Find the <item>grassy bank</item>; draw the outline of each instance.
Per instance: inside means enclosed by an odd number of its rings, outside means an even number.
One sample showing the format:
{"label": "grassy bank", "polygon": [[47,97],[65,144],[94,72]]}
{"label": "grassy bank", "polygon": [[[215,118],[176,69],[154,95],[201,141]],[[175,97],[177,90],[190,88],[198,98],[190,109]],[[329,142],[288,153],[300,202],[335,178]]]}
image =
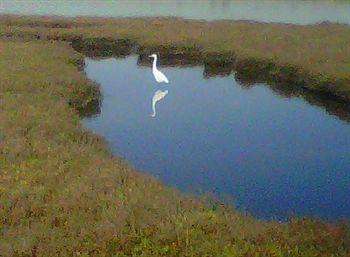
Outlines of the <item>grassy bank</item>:
{"label": "grassy bank", "polygon": [[[246,215],[240,214],[219,205],[208,204],[196,199],[182,196],[151,178],[140,174],[110,154],[103,140],[83,129],[80,124],[77,109],[81,110],[88,102],[97,97],[95,85],[90,82],[79,72],[77,64],[81,63],[82,56],[73,51],[67,43],[34,41],[30,42],[0,41],[0,76],[1,80],[0,97],[0,147],[0,218],[0,256],[332,256],[348,256],[350,249],[350,231],[346,224],[329,224],[309,219],[295,219],[286,224],[258,221]],[[79,104],[70,99],[80,98]]]}
{"label": "grassy bank", "polygon": [[[56,34],[74,36],[70,30],[86,30],[92,26],[85,23],[74,28],[57,29],[52,27],[63,26],[64,22],[32,24],[18,20],[16,25],[2,25],[1,33],[4,37],[5,30],[10,31],[9,38],[0,40],[0,256],[301,256],[350,256],[350,231],[346,223],[329,224],[315,219],[293,219],[286,223],[260,221],[216,203],[210,203],[194,198],[183,196],[152,178],[139,173],[117,158],[112,156],[103,140],[81,127],[79,115],[92,104],[98,102],[99,95],[97,86],[88,80],[79,71],[83,56],[72,49],[69,43],[43,40],[43,35]],[[32,37],[33,33],[42,33],[39,40]],[[98,33],[97,26],[88,33]],[[103,51],[114,48],[103,47]],[[69,22],[64,26],[71,26]]]}
{"label": "grassy bank", "polygon": [[231,70],[235,70],[238,78],[265,81],[297,87],[303,87],[309,90],[333,95],[350,102],[350,26],[346,25],[325,23],[317,25],[304,26],[243,21],[220,21],[212,22],[166,18],[109,19],[87,18],[77,18],[73,19],[65,18],[0,16],[0,35],[4,37],[37,38],[45,40],[67,40],[73,42],[75,47],[89,55],[99,55],[106,56],[127,54],[134,51],[142,58],[155,51],[160,53],[163,64],[205,64],[208,71],[214,74]]}

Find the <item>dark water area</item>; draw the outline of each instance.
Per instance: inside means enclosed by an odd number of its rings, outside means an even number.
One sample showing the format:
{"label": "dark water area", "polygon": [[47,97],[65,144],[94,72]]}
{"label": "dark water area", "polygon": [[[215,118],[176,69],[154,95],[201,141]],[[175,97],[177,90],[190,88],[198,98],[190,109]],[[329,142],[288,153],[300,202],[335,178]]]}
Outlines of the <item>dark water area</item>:
{"label": "dark water area", "polygon": [[[347,120],[350,109],[339,104],[309,96],[289,97],[294,94],[266,85],[257,83],[249,86],[238,83],[233,75],[221,77],[208,77],[203,75],[204,67],[161,67],[171,83],[167,85],[158,84],[154,79],[151,68],[137,65],[137,56],[131,56],[123,59],[114,59],[94,60],[87,57],[85,71],[88,77],[100,84],[103,98],[100,114],[83,120],[83,124],[95,132],[105,137],[114,153],[126,159],[130,164],[144,172],[154,175],[167,184],[186,192],[211,193],[219,197],[227,197],[233,200],[235,206],[250,213],[259,218],[273,218],[284,219],[291,215],[310,215],[328,219],[350,218],[350,125]],[[154,102],[155,114],[152,108]]]}
{"label": "dark water area", "polygon": [[93,0],[25,0],[0,0],[0,13],[13,14],[40,15],[83,16],[122,17],[151,16],[173,16],[194,19],[217,20],[221,19],[242,20],[253,20],[267,22],[276,22],[300,24],[312,24],[326,21],[350,24],[350,2],[345,0],[282,0],[278,1],[274,0],[134,0],[130,1],[124,0],[107,1]]}

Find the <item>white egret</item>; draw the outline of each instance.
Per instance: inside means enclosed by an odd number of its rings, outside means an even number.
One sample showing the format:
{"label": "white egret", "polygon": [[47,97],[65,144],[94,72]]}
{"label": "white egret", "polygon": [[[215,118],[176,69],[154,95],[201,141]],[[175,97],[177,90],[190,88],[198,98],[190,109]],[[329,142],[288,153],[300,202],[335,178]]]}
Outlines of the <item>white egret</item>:
{"label": "white egret", "polygon": [[154,58],[153,63],[152,71],[156,81],[159,83],[165,82],[163,83],[169,83],[168,79],[167,78],[162,72],[158,70],[156,64],[157,66],[157,55],[155,54],[151,54],[153,55],[148,56]]}
{"label": "white egret", "polygon": [[157,90],[154,95],[152,99],[152,106],[153,114],[152,112],[151,117],[155,117],[156,115],[156,110],[155,106],[157,102],[164,98],[168,93],[168,90],[163,90],[165,91],[159,90]]}

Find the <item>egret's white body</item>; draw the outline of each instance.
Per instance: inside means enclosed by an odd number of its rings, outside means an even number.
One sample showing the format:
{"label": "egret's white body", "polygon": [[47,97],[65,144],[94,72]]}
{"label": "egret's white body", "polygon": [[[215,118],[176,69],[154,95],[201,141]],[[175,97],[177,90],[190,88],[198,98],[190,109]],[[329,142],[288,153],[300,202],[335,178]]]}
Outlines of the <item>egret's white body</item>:
{"label": "egret's white body", "polygon": [[156,115],[156,109],[155,107],[157,102],[164,98],[168,93],[168,90],[163,90],[165,91],[159,90],[157,90],[154,95],[152,99],[152,106],[153,114],[152,112],[151,117],[155,117]]}
{"label": "egret's white body", "polygon": [[154,58],[153,63],[152,69],[153,73],[154,76],[156,81],[159,83],[169,83],[168,79],[167,78],[162,72],[157,69],[157,55],[155,54],[151,54],[153,55],[148,56]]}

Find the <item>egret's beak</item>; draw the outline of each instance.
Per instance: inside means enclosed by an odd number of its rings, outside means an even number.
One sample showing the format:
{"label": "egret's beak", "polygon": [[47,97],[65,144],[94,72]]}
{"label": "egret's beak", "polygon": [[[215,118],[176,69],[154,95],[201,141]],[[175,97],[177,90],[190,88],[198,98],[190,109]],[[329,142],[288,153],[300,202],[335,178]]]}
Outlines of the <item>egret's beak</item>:
{"label": "egret's beak", "polygon": [[152,58],[154,56],[151,55],[147,56]]}

